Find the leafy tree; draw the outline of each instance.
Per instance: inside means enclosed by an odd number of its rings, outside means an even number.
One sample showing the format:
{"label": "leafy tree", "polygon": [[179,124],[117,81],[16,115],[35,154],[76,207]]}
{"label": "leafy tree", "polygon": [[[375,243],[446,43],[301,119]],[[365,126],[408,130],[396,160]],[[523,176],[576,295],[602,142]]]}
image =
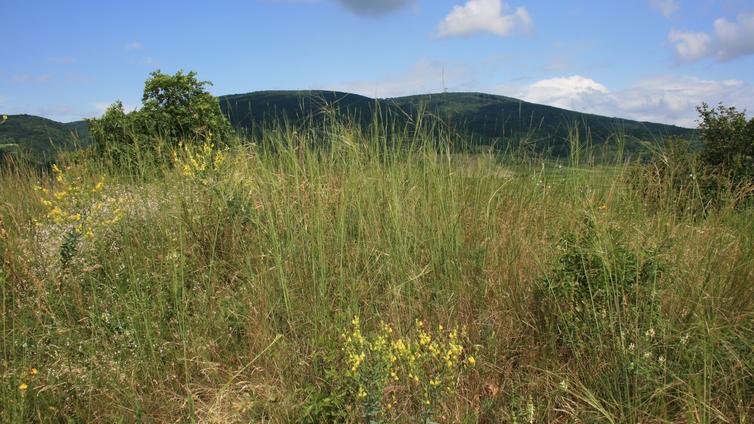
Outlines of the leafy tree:
{"label": "leafy tree", "polygon": [[117,101],[107,109],[101,118],[89,120],[91,134],[100,151],[109,153],[118,158],[124,155],[133,155],[135,149],[160,149],[156,140],[163,140],[173,144],[183,141],[203,141],[209,138],[215,140],[224,138],[230,134],[231,128],[227,119],[221,112],[218,100],[206,91],[205,87],[212,84],[208,81],[198,81],[195,72],[186,73],[179,71],[174,75],[164,74],[158,70],[150,73],[150,78],[146,81],[142,98],[142,108],[136,111],[126,112],[121,101]]}
{"label": "leafy tree", "polygon": [[163,74],[158,70],[150,74],[151,78],[146,81],[142,99],[143,106],[141,113],[152,130],[164,136],[178,139],[205,138],[210,135],[225,136],[230,130],[230,126],[225,116],[221,112],[218,100],[204,89],[212,84],[208,81],[198,81],[195,72],[184,73],[180,70],[174,75]]}
{"label": "leafy tree", "polygon": [[90,120],[90,133],[96,142],[98,147],[103,150],[109,150],[118,145],[132,144],[135,133],[132,127],[134,115],[129,116],[124,110],[122,102],[118,100],[106,109],[105,113],[98,119],[94,119]]}
{"label": "leafy tree", "polygon": [[704,147],[701,156],[704,166],[713,173],[730,177],[737,182],[754,182],[754,117],[747,122],[744,112],[740,112],[734,107],[726,107],[721,104],[713,108],[704,103],[697,109],[700,115],[699,134]]}

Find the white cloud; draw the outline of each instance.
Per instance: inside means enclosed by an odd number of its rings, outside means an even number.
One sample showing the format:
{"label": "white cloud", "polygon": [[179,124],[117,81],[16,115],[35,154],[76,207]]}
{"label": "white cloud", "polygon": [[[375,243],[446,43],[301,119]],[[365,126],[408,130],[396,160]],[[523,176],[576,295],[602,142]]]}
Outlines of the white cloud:
{"label": "white cloud", "polygon": [[590,79],[576,75],[575,76],[563,77],[541,80],[527,86],[522,97],[526,100],[537,103],[541,103],[568,109],[582,109],[586,104],[585,100],[587,100],[594,95],[605,94],[609,92],[605,86]]}
{"label": "white cloud", "polygon": [[127,50],[138,50],[143,48],[143,46],[140,42],[136,41],[134,41],[129,43],[128,43],[123,47]]}
{"label": "white cloud", "polygon": [[713,50],[712,45],[712,39],[707,33],[699,32],[687,32],[672,30],[668,36],[668,40],[675,45],[676,53],[679,59],[686,61],[692,61],[701,59],[711,54]]}
{"label": "white cloud", "polygon": [[726,61],[748,55],[754,54],[754,12],[738,13],[735,23],[724,18],[719,18],[714,21],[714,33],[696,32],[671,31],[668,38],[670,42],[674,44],[677,56],[682,61],[694,61],[713,56],[720,61]]}
{"label": "white cloud", "polygon": [[443,71],[445,78],[445,83],[452,91],[454,87],[461,87],[468,83],[466,69],[459,66],[444,66],[440,63],[427,61],[419,61],[402,73],[386,76],[380,79],[372,80],[361,80],[353,81],[342,84],[331,84],[325,88],[359,94],[371,97],[395,97],[414,94],[436,93],[443,91]]}
{"label": "white cloud", "polygon": [[723,60],[729,60],[738,57],[754,53],[754,11],[747,13],[741,13],[737,15],[736,22],[731,22],[723,18],[717,19],[714,23],[715,34],[717,35],[719,49],[717,53],[718,59]]}
{"label": "white cloud", "polygon": [[679,6],[676,0],[649,0],[650,6],[659,12],[668,19],[675,11],[679,10]]}
{"label": "white cloud", "polygon": [[754,86],[738,80],[704,80],[697,77],[670,75],[646,78],[624,89],[611,92],[606,86],[586,77],[577,75],[538,81],[522,87],[508,86],[499,87],[496,91],[502,94],[520,98],[524,100],[574,110],[608,116],[614,116],[638,120],[673,124],[694,128],[697,117],[696,107],[703,102],[714,104],[720,102],[742,109],[754,110]]}
{"label": "white cloud", "polygon": [[478,33],[487,32],[503,37],[508,36],[515,32],[528,33],[533,27],[533,22],[529,13],[525,7],[518,7],[513,13],[504,14],[509,8],[500,0],[469,0],[462,6],[456,5],[438,26],[437,34],[441,37],[466,36]]}

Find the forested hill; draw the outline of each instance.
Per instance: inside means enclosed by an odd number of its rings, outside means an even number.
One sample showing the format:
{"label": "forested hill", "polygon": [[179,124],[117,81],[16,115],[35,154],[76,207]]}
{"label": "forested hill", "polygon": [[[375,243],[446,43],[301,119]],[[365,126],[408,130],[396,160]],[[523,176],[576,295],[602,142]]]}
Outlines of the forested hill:
{"label": "forested hill", "polygon": [[[367,127],[377,115],[398,127],[415,122],[421,111],[441,127],[450,129],[464,135],[470,146],[495,146],[500,149],[519,146],[524,142],[528,148],[558,156],[567,155],[569,150],[568,137],[577,129],[582,145],[616,144],[616,135],[622,135],[626,150],[637,150],[641,141],[657,142],[671,136],[690,139],[694,137],[694,130],[675,126],[588,114],[527,102],[508,97],[479,93],[452,93],[430,94],[381,99],[334,91],[261,91],[244,94],[229,95],[218,97],[221,108],[234,127],[249,135],[284,120],[288,125],[303,126],[320,122],[327,117],[349,119]],[[23,153],[37,162],[46,162],[54,157],[55,151],[90,144],[86,121],[63,123],[31,115],[12,115],[0,127],[0,155]]]}
{"label": "forested hill", "polygon": [[42,163],[52,160],[58,150],[67,150],[79,146],[90,144],[87,122],[83,121],[64,123],[32,115],[9,115],[7,120],[0,125],[0,157],[9,154],[23,154],[35,162]]}
{"label": "forested hill", "polygon": [[467,136],[474,144],[493,145],[504,148],[510,143],[530,142],[536,149],[549,151],[556,155],[568,154],[568,133],[578,128],[583,143],[589,140],[594,144],[611,143],[617,134],[621,134],[629,145],[637,145],[639,140],[653,142],[672,136],[693,139],[694,130],[666,124],[643,122],[583,113],[532,103],[509,97],[479,93],[450,93],[430,94],[382,99],[376,99],[342,92],[326,91],[261,91],[220,97],[221,109],[229,118],[234,127],[250,131],[263,127],[272,119],[285,118],[290,124],[299,125],[322,119],[328,112],[353,117],[365,124],[371,122],[375,112],[401,123],[414,119],[420,110],[428,112],[443,123]]}

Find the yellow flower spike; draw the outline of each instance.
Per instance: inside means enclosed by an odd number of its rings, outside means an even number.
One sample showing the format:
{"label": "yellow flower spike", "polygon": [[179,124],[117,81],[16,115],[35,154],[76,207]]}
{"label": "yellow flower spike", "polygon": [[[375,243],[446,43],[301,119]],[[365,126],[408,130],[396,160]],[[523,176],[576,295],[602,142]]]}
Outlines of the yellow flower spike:
{"label": "yellow flower spike", "polygon": [[101,191],[104,186],[104,178],[101,178],[99,181],[92,190],[92,193],[96,193],[100,191]]}
{"label": "yellow flower spike", "polygon": [[474,366],[476,364],[476,360],[473,356],[469,356],[467,359],[467,363],[471,366]]}

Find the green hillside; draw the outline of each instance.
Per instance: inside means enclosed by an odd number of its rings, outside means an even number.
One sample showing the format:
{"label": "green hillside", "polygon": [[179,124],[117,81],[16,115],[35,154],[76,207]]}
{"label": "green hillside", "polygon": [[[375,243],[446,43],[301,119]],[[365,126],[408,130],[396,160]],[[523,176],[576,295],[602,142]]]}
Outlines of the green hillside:
{"label": "green hillside", "polygon": [[503,148],[523,142],[530,143],[536,150],[549,152],[555,155],[568,154],[568,132],[578,128],[583,141],[589,140],[595,144],[609,143],[616,134],[623,134],[628,146],[635,145],[641,140],[654,141],[670,136],[693,138],[694,130],[676,126],[608,117],[571,111],[554,107],[531,103],[508,97],[479,93],[441,93],[382,99],[374,99],[349,93],[326,91],[263,91],[259,92],[219,97],[221,108],[228,117],[234,127],[253,132],[268,122],[270,117],[287,119],[291,123],[300,125],[307,121],[317,121],[329,111],[353,117],[365,124],[370,123],[375,111],[379,111],[380,115],[401,124],[414,120],[420,110],[427,111],[440,122],[468,136],[472,143],[479,145],[494,145]]}
{"label": "green hillside", "polygon": [[89,138],[86,121],[78,121],[70,123],[62,123],[32,115],[9,115],[7,120],[0,127],[0,155],[13,154],[24,154],[33,161],[39,163],[44,163],[54,158],[56,151],[69,149],[74,147],[89,144]]}
{"label": "green hillside", "polygon": [[[582,113],[531,103],[508,97],[478,93],[441,93],[382,99],[376,99],[349,93],[329,91],[261,91],[219,97],[221,109],[235,128],[246,134],[255,134],[270,124],[285,120],[289,125],[302,126],[319,122],[327,116],[353,119],[365,126],[372,122],[376,114],[401,128],[414,122],[420,111],[428,112],[438,126],[458,131],[473,146],[495,146],[500,149],[526,144],[530,149],[558,156],[567,155],[569,150],[568,140],[569,132],[578,129],[582,142],[596,145],[615,143],[615,134],[623,134],[626,148],[635,151],[640,141],[657,141],[669,136],[693,138],[694,130],[675,126],[622,119]],[[85,121],[64,123],[29,115],[11,115],[6,123],[0,126],[0,153],[25,152],[33,161],[42,163],[50,160],[57,149],[67,149],[77,145],[87,145],[90,141]]]}

